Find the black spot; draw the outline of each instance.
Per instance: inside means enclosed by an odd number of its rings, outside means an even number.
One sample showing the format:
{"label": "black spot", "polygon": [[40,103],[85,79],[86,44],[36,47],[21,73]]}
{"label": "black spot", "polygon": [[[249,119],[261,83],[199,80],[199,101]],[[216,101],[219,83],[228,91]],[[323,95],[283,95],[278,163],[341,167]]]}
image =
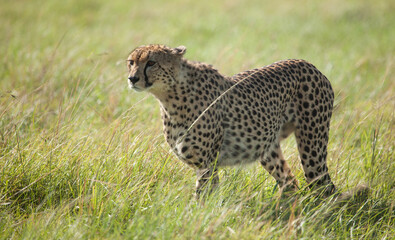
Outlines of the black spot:
{"label": "black spot", "polygon": [[328,170],[325,164],[322,169],[324,169],[322,170],[326,172]]}
{"label": "black spot", "polygon": [[314,178],[314,173],[312,172],[311,171],[308,175],[309,178]]}
{"label": "black spot", "polygon": [[308,154],[310,152],[310,148],[307,146],[305,146],[304,149]]}
{"label": "black spot", "polygon": [[306,85],[303,85],[303,89],[302,87],[303,91],[307,92],[309,89],[310,88]]}
{"label": "black spot", "polygon": [[317,155],[317,153],[314,149],[311,153],[313,157],[316,157]]}
{"label": "black spot", "polygon": [[313,160],[310,160],[309,163],[311,167],[314,167],[315,164]]}
{"label": "black spot", "polygon": [[245,153],[243,156],[244,159],[248,159],[250,157],[249,153]]}
{"label": "black spot", "polygon": [[182,146],[181,152],[184,153],[189,149],[187,148],[189,147],[185,146],[183,148]]}

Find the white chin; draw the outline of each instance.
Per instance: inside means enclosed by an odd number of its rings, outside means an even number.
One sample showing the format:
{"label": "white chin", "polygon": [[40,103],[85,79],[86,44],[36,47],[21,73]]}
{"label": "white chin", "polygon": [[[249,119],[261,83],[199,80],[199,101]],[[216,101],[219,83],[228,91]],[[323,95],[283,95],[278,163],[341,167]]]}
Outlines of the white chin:
{"label": "white chin", "polygon": [[144,90],[142,89],[141,89],[135,86],[131,85],[129,85],[129,88],[137,92],[141,92]]}

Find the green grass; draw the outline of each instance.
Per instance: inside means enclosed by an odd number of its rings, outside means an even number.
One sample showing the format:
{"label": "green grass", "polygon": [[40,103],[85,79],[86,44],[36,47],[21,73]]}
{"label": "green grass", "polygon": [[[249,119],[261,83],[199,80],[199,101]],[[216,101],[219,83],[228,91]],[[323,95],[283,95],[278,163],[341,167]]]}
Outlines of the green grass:
{"label": "green grass", "polygon": [[[7,239],[247,239],[395,239],[395,203],[395,117],[395,3],[389,0],[312,1],[245,1],[239,0],[223,1],[123,1],[27,1],[1,1],[0,20],[0,239]],[[315,64],[332,82],[336,96],[331,128],[328,161],[331,176],[341,192],[365,182],[371,189],[368,197],[339,204],[317,198],[306,190],[294,140],[289,138],[283,145],[285,155],[302,185],[301,191],[294,197],[279,199],[274,180],[257,163],[241,168],[227,168],[220,171],[221,187],[206,199],[204,206],[196,203],[192,196],[195,182],[194,172],[170,153],[162,135],[158,104],[154,98],[145,93],[135,93],[127,89],[125,60],[129,52],[137,46],[151,43],[162,43],[170,46],[187,45],[187,58],[211,63],[223,73],[228,75],[288,58],[303,58]]]}

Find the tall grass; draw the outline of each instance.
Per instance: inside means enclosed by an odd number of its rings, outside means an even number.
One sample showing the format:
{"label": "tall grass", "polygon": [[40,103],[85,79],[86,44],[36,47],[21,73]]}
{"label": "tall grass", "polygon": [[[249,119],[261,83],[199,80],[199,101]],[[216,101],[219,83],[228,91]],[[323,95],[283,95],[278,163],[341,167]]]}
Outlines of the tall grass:
{"label": "tall grass", "polygon": [[[242,239],[272,238],[276,239],[327,238],[394,239],[395,168],[394,164],[395,54],[395,4],[391,1],[281,1],[176,1],[71,1],[2,1],[0,11],[0,236],[4,239],[50,239],[54,238],[75,239],[142,239],[146,238],[177,239]],[[336,93],[335,110],[332,118],[328,159],[330,175],[342,193],[362,183],[369,185],[370,194],[338,204],[328,199],[319,199],[306,189],[294,139],[290,138],[283,144],[284,154],[302,185],[296,196],[280,197],[273,180],[257,163],[241,168],[227,168],[220,171],[220,188],[205,199],[204,205],[196,203],[192,197],[195,179],[194,172],[174,157],[163,139],[157,101],[146,94],[127,91],[125,57],[134,47],[149,43],[163,43],[171,46],[184,45],[188,47],[186,58],[211,63],[226,75],[287,58],[301,58],[311,61],[330,79]]]}

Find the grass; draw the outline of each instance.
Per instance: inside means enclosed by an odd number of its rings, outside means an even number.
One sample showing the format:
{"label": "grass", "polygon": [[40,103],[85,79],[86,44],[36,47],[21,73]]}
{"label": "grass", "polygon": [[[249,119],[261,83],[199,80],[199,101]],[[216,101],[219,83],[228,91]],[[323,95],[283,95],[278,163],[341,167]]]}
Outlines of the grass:
{"label": "grass", "polygon": [[[89,1],[2,1],[0,12],[0,185],[0,239],[9,239],[226,239],[394,239],[395,203],[394,127],[395,91],[395,4],[390,0],[342,1],[250,1],[232,0],[221,3],[217,1]],[[150,43],[163,43],[171,46],[184,45],[188,47],[187,58],[211,63],[223,73],[228,75],[288,58],[301,58],[311,61],[331,80],[336,95],[335,109],[331,124],[328,164],[332,178],[341,191],[347,191],[364,182],[372,189],[367,197],[336,204],[317,198],[305,188],[294,139],[287,140],[283,145],[285,155],[302,185],[300,192],[291,198],[279,198],[273,179],[257,164],[239,168],[227,168],[220,171],[221,188],[206,199],[204,206],[197,204],[192,197],[195,179],[194,172],[170,153],[161,133],[161,124],[157,101],[147,94],[127,90],[125,58],[134,47]]]}

